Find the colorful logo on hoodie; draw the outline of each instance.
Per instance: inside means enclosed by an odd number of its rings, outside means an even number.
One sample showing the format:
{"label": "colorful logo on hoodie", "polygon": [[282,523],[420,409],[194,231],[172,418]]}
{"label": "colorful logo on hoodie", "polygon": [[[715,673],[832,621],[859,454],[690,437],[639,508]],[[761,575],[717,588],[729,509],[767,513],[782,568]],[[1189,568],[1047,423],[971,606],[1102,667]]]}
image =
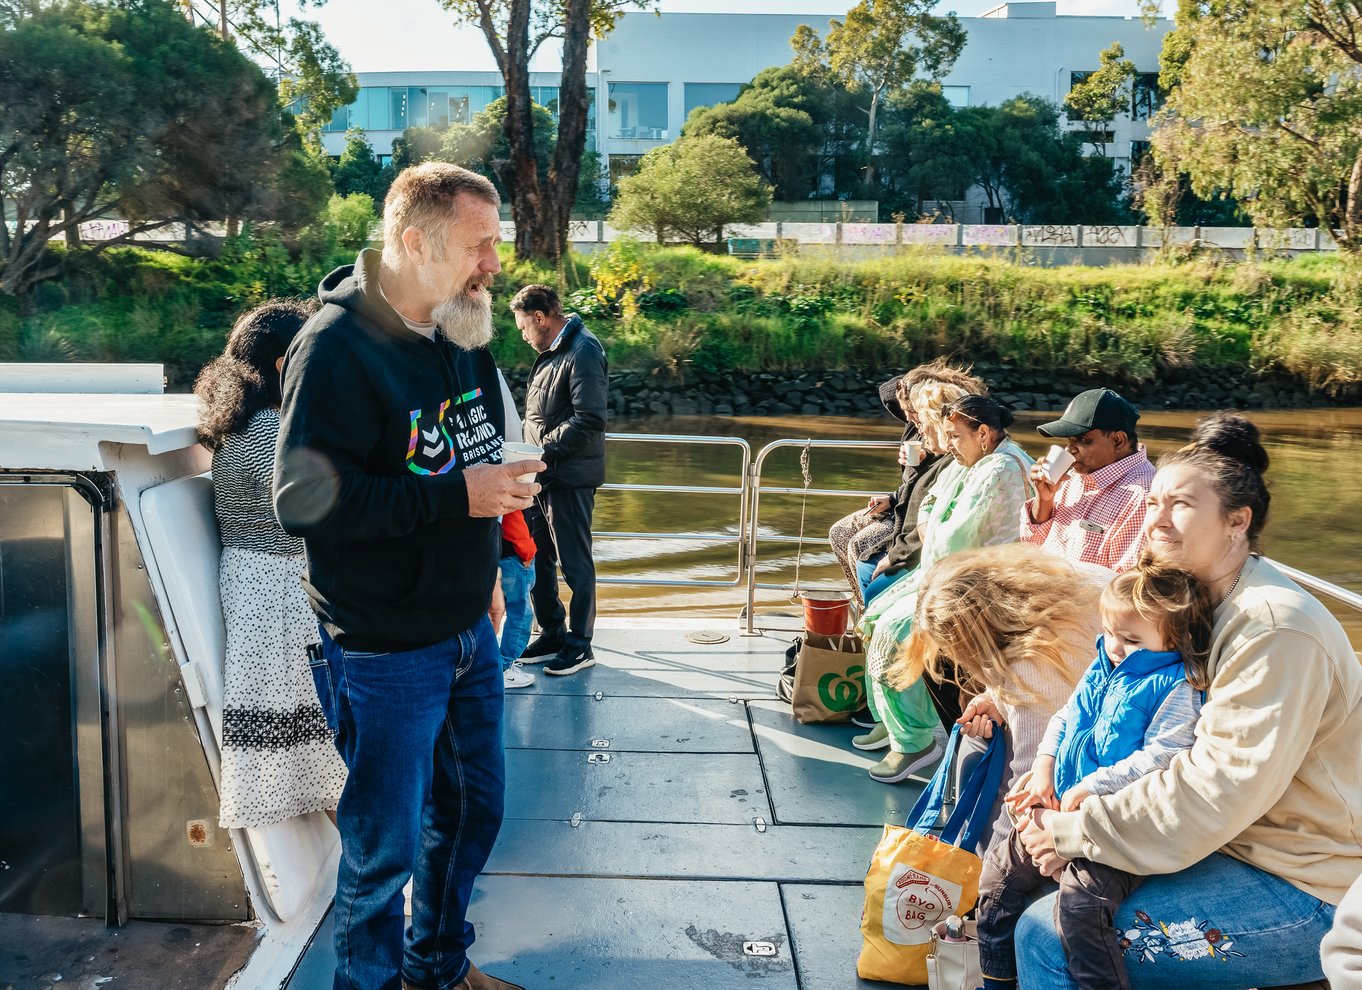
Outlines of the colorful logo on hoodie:
{"label": "colorful logo on hoodie", "polygon": [[456,466],[455,445],[449,430],[449,422],[446,415],[451,405],[451,401],[445,400],[433,416],[423,415],[423,410],[415,409],[410,412],[411,431],[406,459],[407,469],[416,474],[425,476],[445,474]]}
{"label": "colorful logo on hoodie", "polygon": [[422,409],[410,410],[411,431],[406,459],[407,470],[423,476],[441,475],[461,464],[466,466],[487,461],[496,462],[500,460],[502,438],[490,420],[481,389],[475,389],[454,399],[444,401],[433,415],[425,415]]}

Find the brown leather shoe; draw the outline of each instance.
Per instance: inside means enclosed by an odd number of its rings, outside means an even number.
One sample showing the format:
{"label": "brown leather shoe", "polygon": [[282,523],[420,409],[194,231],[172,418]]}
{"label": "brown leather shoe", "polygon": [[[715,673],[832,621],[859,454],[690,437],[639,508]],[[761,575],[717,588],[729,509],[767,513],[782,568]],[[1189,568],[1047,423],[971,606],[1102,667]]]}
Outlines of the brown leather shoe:
{"label": "brown leather shoe", "polygon": [[457,984],[454,990],[526,990],[522,986],[505,981],[483,973],[470,963],[469,969],[464,980]]}
{"label": "brown leather shoe", "polygon": [[[483,973],[470,963],[469,969],[465,977],[453,990],[526,990],[522,986],[505,981],[499,979]],[[403,980],[401,985],[404,990],[421,990]]]}

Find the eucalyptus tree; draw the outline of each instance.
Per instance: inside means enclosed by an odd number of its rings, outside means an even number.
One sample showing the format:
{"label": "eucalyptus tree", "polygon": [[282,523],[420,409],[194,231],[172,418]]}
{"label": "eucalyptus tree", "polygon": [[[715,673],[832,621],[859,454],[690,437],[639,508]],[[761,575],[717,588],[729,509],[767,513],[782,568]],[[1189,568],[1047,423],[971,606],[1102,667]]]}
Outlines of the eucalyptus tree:
{"label": "eucalyptus tree", "polygon": [[1130,106],[1132,87],[1136,72],[1135,63],[1125,57],[1124,48],[1119,42],[1115,42],[1099,54],[1099,68],[1086,74],[1072,86],[1064,101],[1067,119],[1082,125],[1086,139],[1102,157],[1106,157],[1106,148],[1109,130],[1116,117]]}
{"label": "eucalyptus tree", "polygon": [[[503,78],[506,99],[505,130],[509,155],[492,163],[510,197],[517,257],[559,262],[567,253],[568,229],[586,143],[589,106],[586,72],[589,41],[607,36],[626,9],[644,7],[648,0],[439,0],[460,21],[481,29]],[[529,81],[529,63],[542,46],[553,39],[562,43],[562,58],[558,103],[557,139],[547,174],[542,182],[537,165],[534,108]]]}
{"label": "eucalyptus tree", "polygon": [[1352,0],[1180,0],[1174,30],[1166,37],[1161,60],[1161,84],[1170,94],[1154,124],[1153,151],[1165,172],[1185,175],[1197,196],[1232,195],[1256,225],[1273,226],[1312,221],[1329,231],[1341,250],[1362,256],[1362,4]]}
{"label": "eucalyptus tree", "polygon": [[275,87],[254,63],[206,29],[193,27],[168,0],[37,0],[0,5],[0,292],[17,296],[61,272],[60,257],[46,250],[54,238],[74,239],[82,224],[116,215],[123,222],[86,248],[96,252],[176,221],[190,224],[236,216],[284,219],[297,227],[316,216],[331,190],[325,168],[304,153],[295,128],[278,104]]}
{"label": "eucalyptus tree", "polygon": [[878,115],[884,101],[920,76],[935,80],[948,73],[965,45],[967,34],[954,14],[933,14],[937,0],[862,0],[848,12],[844,20],[831,19],[825,40],[805,24],[799,27],[791,40],[797,67],[811,74],[827,72],[851,89],[868,93],[865,187],[872,196],[878,183],[877,160]]}

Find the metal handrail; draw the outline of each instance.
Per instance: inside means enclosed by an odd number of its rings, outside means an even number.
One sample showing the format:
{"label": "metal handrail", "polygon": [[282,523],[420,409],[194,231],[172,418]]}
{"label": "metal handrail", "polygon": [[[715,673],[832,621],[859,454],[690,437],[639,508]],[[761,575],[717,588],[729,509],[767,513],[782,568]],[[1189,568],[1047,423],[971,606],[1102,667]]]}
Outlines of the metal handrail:
{"label": "metal handrail", "polygon": [[[853,450],[896,450],[899,441],[782,439],[766,444],[753,458],[750,445],[743,438],[682,435],[608,433],[605,439],[616,442],[732,446],[741,450],[741,484],[734,486],[690,486],[612,483],[601,486],[605,490],[695,494],[736,495],[740,498],[737,533],[720,531],[660,532],[606,531],[592,533],[596,539],[663,539],[720,544],[736,538],[738,555],[737,574],[733,580],[598,578],[600,583],[686,587],[725,588],[746,585],[745,633],[755,633],[755,590],[784,588],[785,584],[758,582],[759,561],[758,542],[793,544],[802,542],[802,537],[759,533],[761,495],[805,495],[804,487],[762,485],[762,472],[768,456],[777,450],[790,447]],[[1306,590],[1328,597],[1362,614],[1362,595],[1278,561],[1268,561]],[[883,493],[857,489],[808,488],[807,496],[823,498],[867,497]]]}
{"label": "metal handrail", "polygon": [[[740,586],[745,579],[747,555],[747,533],[748,475],[751,462],[751,448],[745,438],[658,434],[606,433],[605,440],[614,442],[722,446],[738,447],[741,453],[740,484],[736,486],[688,486],[622,483],[606,483],[601,490],[718,495],[737,495],[739,502],[739,522],[736,533],[737,570],[733,580],[613,578],[597,577],[598,583],[657,586],[724,588]],[[728,532],[654,532],[603,531],[592,533],[595,539],[662,539],[722,543],[735,539],[735,533]]]}
{"label": "metal handrail", "polygon": [[[748,554],[745,571],[746,585],[745,633],[751,636],[755,631],[755,596],[757,587],[770,588],[782,587],[774,584],[759,584],[756,579],[758,562],[757,545],[761,537],[759,531],[760,498],[763,492],[770,494],[798,494],[819,497],[865,497],[883,493],[849,490],[779,487],[762,488],[761,475],[766,459],[775,450],[792,447],[806,448],[857,449],[899,449],[899,441],[866,440],[862,441],[842,440],[782,439],[766,444],[758,453],[747,476],[750,504],[747,518],[749,530],[747,540]],[[800,542],[800,538],[780,537],[765,537],[770,542]]]}
{"label": "metal handrail", "polygon": [[1307,589],[1327,596],[1357,611],[1362,613],[1362,595],[1270,558],[1264,558],[1275,567],[1298,584]]}

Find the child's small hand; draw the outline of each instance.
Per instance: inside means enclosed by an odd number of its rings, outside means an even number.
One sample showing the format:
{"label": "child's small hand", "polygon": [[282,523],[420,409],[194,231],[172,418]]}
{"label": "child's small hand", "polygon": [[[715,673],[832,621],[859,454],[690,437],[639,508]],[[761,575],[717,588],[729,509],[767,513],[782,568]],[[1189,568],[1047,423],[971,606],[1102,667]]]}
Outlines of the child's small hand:
{"label": "child's small hand", "polygon": [[1036,807],[1058,809],[1053,783],[1054,758],[1049,756],[1038,756],[1030,770],[1019,779],[1004,800],[1017,813]]}
{"label": "child's small hand", "polygon": [[1081,785],[1077,785],[1065,792],[1060,805],[1060,810],[1065,812],[1078,810],[1083,800],[1090,796],[1090,792],[1086,788]]}

